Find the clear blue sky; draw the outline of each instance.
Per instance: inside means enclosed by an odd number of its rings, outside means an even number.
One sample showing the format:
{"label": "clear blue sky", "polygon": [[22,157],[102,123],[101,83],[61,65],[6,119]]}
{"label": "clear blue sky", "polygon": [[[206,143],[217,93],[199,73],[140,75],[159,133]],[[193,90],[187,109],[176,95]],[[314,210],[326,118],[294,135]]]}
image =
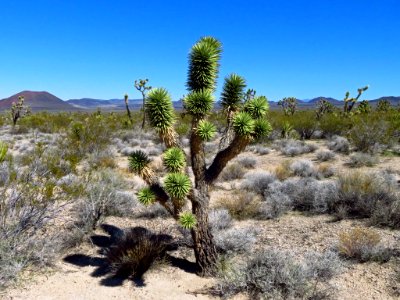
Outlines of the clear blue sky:
{"label": "clear blue sky", "polygon": [[323,95],[342,99],[347,90],[355,94],[357,88],[370,83],[370,89],[365,94],[366,99],[389,95],[400,96],[400,0],[314,0],[204,1],[98,0],[94,1],[76,0],[38,0],[32,1],[0,0],[0,99],[24,90],[46,90],[63,99],[90,97],[103,99],[120,98],[127,92],[131,98],[139,98],[140,94],[133,87],[134,79],[149,77],[152,86],[165,86],[176,100],[184,94],[187,68],[187,56],[190,48],[199,37],[210,34],[221,40],[224,48],[219,83],[219,91],[225,75],[234,72],[246,77],[249,86],[272,101],[287,96],[294,96],[305,99]]}

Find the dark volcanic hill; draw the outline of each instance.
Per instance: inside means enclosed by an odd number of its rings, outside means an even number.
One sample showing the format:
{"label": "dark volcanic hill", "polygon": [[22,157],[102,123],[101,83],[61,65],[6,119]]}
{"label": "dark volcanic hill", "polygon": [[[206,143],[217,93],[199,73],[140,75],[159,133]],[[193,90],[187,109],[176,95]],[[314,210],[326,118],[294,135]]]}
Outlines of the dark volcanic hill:
{"label": "dark volcanic hill", "polygon": [[11,108],[13,102],[17,102],[19,96],[24,96],[25,100],[25,104],[29,105],[33,111],[73,111],[78,109],[66,102],[47,92],[24,91],[11,96],[11,97],[0,100],[0,111],[7,110]]}

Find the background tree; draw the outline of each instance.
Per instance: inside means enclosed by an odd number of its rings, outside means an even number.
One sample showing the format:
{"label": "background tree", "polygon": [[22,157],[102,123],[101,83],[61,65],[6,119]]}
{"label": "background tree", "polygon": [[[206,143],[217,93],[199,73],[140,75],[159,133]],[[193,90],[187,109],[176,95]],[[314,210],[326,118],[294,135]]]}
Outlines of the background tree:
{"label": "background tree", "polygon": [[380,112],[387,112],[391,109],[391,105],[390,101],[386,100],[388,99],[382,99],[384,100],[380,100],[377,105],[376,110]]}
{"label": "background tree", "polygon": [[278,105],[282,106],[283,111],[285,115],[289,116],[289,115],[291,116],[296,112],[297,108],[297,99],[294,97],[286,97],[284,98],[278,102]]}
{"label": "background tree", "polygon": [[129,99],[128,100],[128,96],[126,93],[124,96],[125,107],[126,106],[127,115],[129,119],[131,124],[133,124],[133,122],[131,114],[128,103]]}
{"label": "background tree", "polygon": [[30,107],[25,105],[24,104],[24,98],[23,96],[19,96],[18,98],[18,102],[13,102],[12,104],[11,111],[11,115],[14,128],[15,126],[16,125],[18,120],[23,117],[30,114]]}
{"label": "background tree", "polygon": [[319,120],[323,117],[322,116],[328,113],[332,113],[334,110],[334,106],[329,101],[325,99],[322,99],[318,101],[316,107],[316,119]]}
{"label": "background tree", "polygon": [[145,124],[146,115],[144,111],[145,109],[145,101],[147,92],[153,88],[150,86],[146,86],[149,80],[147,79],[138,79],[140,80],[135,80],[135,87],[142,95],[143,103],[142,108],[143,112],[142,129],[144,128]]}
{"label": "background tree", "polygon": [[[203,37],[192,47],[189,56],[189,63],[187,85],[188,93],[184,99],[184,105],[185,113],[191,117],[190,142],[190,154],[187,159],[177,140],[177,135],[174,129],[175,115],[170,96],[164,88],[157,88],[150,91],[147,96],[145,106],[150,125],[155,128],[167,149],[163,156],[164,165],[168,172],[163,184],[149,165],[150,161],[147,155],[142,151],[135,152],[129,156],[130,169],[144,179],[149,186],[138,192],[138,198],[142,203],[147,204],[158,202],[165,207],[174,218],[185,228],[190,229],[193,241],[196,264],[200,275],[210,275],[215,272],[217,257],[217,253],[208,222],[209,198],[209,190],[229,161],[238,155],[253,140],[266,135],[271,131],[271,127],[265,116],[268,110],[268,104],[265,97],[257,97],[243,104],[239,103],[243,100],[244,79],[236,75],[230,75],[225,80],[222,97],[235,113],[233,117],[228,114],[227,106],[223,107],[227,118],[232,118],[232,126],[235,134],[228,146],[217,153],[210,166],[206,165],[204,148],[205,142],[211,140],[216,132],[216,127],[206,119],[213,107],[216,82],[218,76],[221,51],[221,43],[213,37]],[[190,181],[186,160],[190,158],[195,182]]]}
{"label": "background tree", "polygon": [[360,102],[357,108],[357,111],[360,113],[365,113],[363,114],[370,113],[372,110],[372,108],[370,104],[367,100],[364,100]]}
{"label": "background tree", "polygon": [[343,112],[347,114],[348,113],[350,113],[353,108],[355,104],[359,99],[363,92],[367,90],[369,88],[368,84],[367,86],[358,89],[358,94],[356,98],[349,98],[350,96],[350,92],[346,92],[346,94],[344,100],[344,105]]}

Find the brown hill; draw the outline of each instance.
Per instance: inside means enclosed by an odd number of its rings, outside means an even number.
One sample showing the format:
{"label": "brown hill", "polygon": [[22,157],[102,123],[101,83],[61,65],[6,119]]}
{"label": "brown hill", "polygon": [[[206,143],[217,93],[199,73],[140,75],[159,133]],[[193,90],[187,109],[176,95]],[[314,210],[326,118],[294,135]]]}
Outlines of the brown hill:
{"label": "brown hill", "polygon": [[19,96],[24,96],[25,100],[25,104],[30,106],[33,111],[72,111],[77,110],[77,108],[53,95],[47,92],[24,91],[11,96],[11,97],[0,100],[0,111],[7,110],[11,108],[13,102],[17,102]]}

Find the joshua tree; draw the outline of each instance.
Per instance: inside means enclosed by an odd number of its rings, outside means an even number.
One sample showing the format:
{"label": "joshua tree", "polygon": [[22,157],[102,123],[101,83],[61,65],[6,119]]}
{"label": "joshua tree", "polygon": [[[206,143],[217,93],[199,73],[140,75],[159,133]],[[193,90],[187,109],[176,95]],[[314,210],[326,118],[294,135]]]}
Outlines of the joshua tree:
{"label": "joshua tree", "polygon": [[334,109],[334,106],[327,100],[323,98],[322,99],[318,101],[316,111],[316,119],[319,120],[323,117],[322,116],[328,113],[332,113]]}
{"label": "joshua tree", "polygon": [[282,106],[282,108],[284,112],[285,115],[292,115],[296,112],[297,106],[297,99],[294,97],[286,97],[288,98],[284,98],[278,102],[278,105]]}
{"label": "joshua tree", "polygon": [[343,112],[346,113],[350,113],[355,104],[358,100],[364,91],[365,91],[369,88],[368,84],[367,86],[358,89],[358,94],[356,98],[349,98],[350,94],[351,93],[347,92],[346,93],[344,100],[344,105]]}
{"label": "joshua tree", "polygon": [[143,103],[142,107],[143,113],[142,130],[144,128],[145,124],[146,115],[144,111],[145,109],[145,101],[147,92],[153,88],[150,86],[146,86],[149,80],[147,79],[138,79],[140,80],[135,80],[135,87],[142,95]]}
{"label": "joshua tree", "polygon": [[384,100],[380,100],[377,105],[376,110],[382,112],[386,112],[390,110],[391,109],[391,105],[390,101],[386,100],[388,99],[382,99]]}
{"label": "joshua tree", "polygon": [[128,103],[128,96],[129,95],[125,94],[124,98],[127,114],[127,115],[131,123],[132,125],[133,123],[133,122],[131,114]]}
{"label": "joshua tree", "polygon": [[[243,98],[244,79],[236,75],[230,75],[225,80],[222,96],[227,119],[232,118],[232,126],[235,134],[233,139],[227,147],[219,151],[210,165],[206,165],[204,148],[205,142],[211,140],[216,132],[216,127],[206,119],[213,107],[214,98],[213,94],[215,90],[221,52],[221,45],[219,41],[211,37],[203,37],[192,47],[189,56],[189,63],[187,85],[188,93],[184,99],[184,110],[191,118],[190,143],[190,159],[194,177],[194,183],[190,180],[184,152],[179,146],[174,128],[175,115],[170,96],[164,88],[155,88],[148,93],[145,105],[145,110],[151,126],[155,128],[167,149],[163,156],[164,164],[168,172],[162,185],[156,174],[151,169],[149,165],[150,161],[147,155],[142,151],[137,151],[130,155],[129,160],[130,169],[141,176],[149,186],[138,192],[138,198],[142,203],[147,204],[158,202],[167,209],[172,216],[186,229],[190,229],[193,242],[198,271],[200,275],[210,275],[215,272],[217,253],[208,223],[209,195],[209,190],[229,161],[238,155],[253,140],[266,135],[271,131],[271,127],[265,116],[268,109],[268,104],[265,97],[255,98],[242,105],[240,103]],[[228,114],[232,111],[236,112],[233,117]]]}
{"label": "joshua tree", "polygon": [[370,113],[372,111],[372,107],[371,106],[367,100],[364,100],[360,102],[357,108],[357,111],[360,113],[367,114],[365,113]]}
{"label": "joshua tree", "polygon": [[12,104],[11,111],[11,115],[13,123],[14,128],[18,120],[19,119],[29,114],[30,113],[30,109],[28,106],[24,105],[24,98],[23,96],[19,96],[18,98],[18,102],[17,103],[13,102]]}

